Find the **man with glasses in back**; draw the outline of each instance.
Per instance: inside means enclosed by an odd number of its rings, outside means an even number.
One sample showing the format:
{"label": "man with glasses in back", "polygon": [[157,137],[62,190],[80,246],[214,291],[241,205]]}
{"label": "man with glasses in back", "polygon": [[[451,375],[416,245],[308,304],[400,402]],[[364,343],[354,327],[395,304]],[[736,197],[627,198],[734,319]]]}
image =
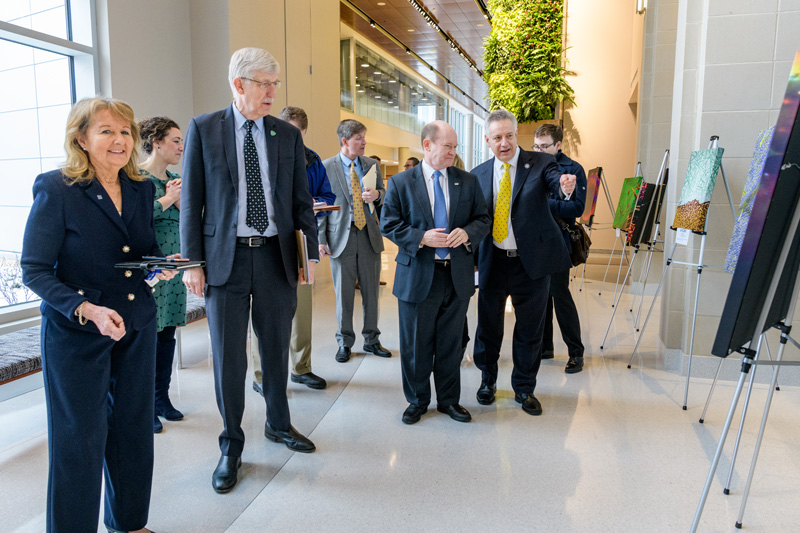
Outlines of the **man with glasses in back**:
{"label": "man with glasses in back", "polygon": [[416,166],[420,163],[419,159],[415,157],[409,157],[406,161],[404,165],[404,169],[407,170]]}
{"label": "man with glasses in back", "polygon": [[[567,346],[569,359],[565,368],[565,373],[572,374],[582,371],[584,363],[584,348],[581,337],[579,316],[569,288],[569,268],[551,274],[550,291],[546,311],[542,347],[542,359],[554,359],[553,326],[553,308],[555,313],[564,342]],[[585,204],[587,180],[585,172],[582,166],[568,157],[561,151],[563,132],[560,126],[552,124],[545,124],[537,128],[534,135],[535,143],[533,147],[535,151],[553,155],[564,173],[576,175],[576,190],[567,200],[552,194],[549,201],[550,212],[558,219],[563,220],[570,228],[574,227],[575,219],[582,215]],[[562,231],[567,247],[571,245],[568,231]]]}
{"label": "man with glasses in back", "polygon": [[[234,102],[225,109],[193,118],[187,131],[184,156],[180,227],[182,255],[191,259],[207,261],[205,269],[197,268],[185,271],[183,280],[192,294],[205,295],[214,364],[215,393],[225,427],[219,438],[221,457],[212,477],[212,487],[221,494],[230,491],[236,484],[245,437],[242,427],[247,369],[246,339],[251,311],[262,360],[263,388],[267,411],[265,437],[298,452],[313,452],[316,446],[292,427],[287,397],[288,355],[292,319],[296,306],[296,284],[313,282],[317,253],[316,226],[306,172],[304,148],[300,131],[287,122],[268,116],[278,87],[279,63],[264,49],[244,48],[234,52],[230,61],[228,78]],[[309,242],[309,273],[298,268],[295,230],[304,230]]]}

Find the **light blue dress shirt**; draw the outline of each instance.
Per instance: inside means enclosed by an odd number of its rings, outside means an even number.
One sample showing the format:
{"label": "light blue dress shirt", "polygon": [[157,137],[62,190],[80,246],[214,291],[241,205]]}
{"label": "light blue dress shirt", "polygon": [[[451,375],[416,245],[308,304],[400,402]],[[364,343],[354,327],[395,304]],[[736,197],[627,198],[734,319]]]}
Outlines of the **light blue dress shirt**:
{"label": "light blue dress shirt", "polygon": [[266,137],[263,119],[256,120],[251,132],[257,153],[267,208],[269,225],[263,234],[259,233],[256,229],[246,225],[247,203],[247,188],[244,157],[244,139],[246,132],[245,124],[247,120],[237,108],[232,104],[235,123],[235,136],[238,171],[238,198],[237,237],[263,236],[270,237],[275,236],[278,232],[272,199],[272,192],[269,177],[269,168],[267,156]]}

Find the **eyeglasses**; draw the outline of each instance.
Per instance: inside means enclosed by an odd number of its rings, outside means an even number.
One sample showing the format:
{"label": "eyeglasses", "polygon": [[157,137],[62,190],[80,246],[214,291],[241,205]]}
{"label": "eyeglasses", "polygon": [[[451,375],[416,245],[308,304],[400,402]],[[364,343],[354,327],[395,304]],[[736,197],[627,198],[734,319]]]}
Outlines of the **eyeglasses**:
{"label": "eyeglasses", "polygon": [[534,144],[532,148],[536,151],[544,151],[550,147],[554,146],[557,142],[552,142],[554,143],[544,145],[540,145]]}
{"label": "eyeglasses", "polygon": [[279,79],[273,82],[262,82],[249,78],[244,77],[240,77],[241,79],[249,81],[259,85],[261,90],[266,90],[271,87],[273,87],[276,89],[280,88],[282,83]]}

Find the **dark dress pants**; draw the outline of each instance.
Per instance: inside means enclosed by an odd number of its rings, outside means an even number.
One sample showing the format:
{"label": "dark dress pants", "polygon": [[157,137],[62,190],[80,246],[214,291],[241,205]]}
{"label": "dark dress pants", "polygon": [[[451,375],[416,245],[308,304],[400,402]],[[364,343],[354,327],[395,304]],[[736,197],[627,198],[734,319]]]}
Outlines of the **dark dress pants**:
{"label": "dark dress pants", "polygon": [[534,280],[528,276],[519,257],[507,257],[504,251],[493,246],[492,273],[484,288],[480,289],[478,297],[478,321],[473,358],[476,365],[482,372],[482,379],[491,383],[497,381],[499,356],[504,334],[504,322],[506,301],[510,295],[515,314],[515,324],[512,341],[512,355],[513,367],[511,382],[514,392],[532,394],[536,385],[536,379],[541,362],[541,347],[546,303],[549,292],[550,276],[545,276]]}
{"label": "dark dress pants", "polygon": [[546,311],[542,350],[548,350],[553,351],[554,347],[553,340],[553,311],[555,307],[555,313],[563,340],[567,346],[569,357],[582,357],[584,353],[584,347],[582,343],[579,316],[572,295],[569,289],[569,282],[570,270],[565,270],[551,275],[550,290]]}
{"label": "dark dress pants", "polygon": [[454,289],[449,267],[437,263],[429,296],[421,302],[415,303],[398,300],[400,345],[403,388],[407,403],[423,407],[429,405],[431,398],[430,376],[433,372],[438,404],[444,406],[456,404],[460,402],[460,364],[463,354],[461,334],[463,330],[469,299],[459,299]]}
{"label": "dark dress pants", "polygon": [[153,468],[153,390],[156,335],[156,319],[140,330],[128,329],[124,337],[117,342],[96,332],[83,331],[43,316],[41,328],[42,361],[48,421],[49,472],[46,521],[48,533],[96,531],[98,522],[102,471],[105,477],[105,524],[119,532],[145,528],[148,518]]}
{"label": "dark dress pants", "polygon": [[287,282],[278,241],[274,236],[262,247],[236,246],[232,271],[226,285],[206,287],[206,303],[211,339],[217,404],[225,426],[218,439],[222,455],[241,456],[245,438],[241,425],[245,404],[245,386],[248,362],[246,348],[248,325],[252,307],[253,329],[258,339],[262,370],[262,382],[268,421],[278,430],[289,430],[290,418],[286,389],[288,376],[288,352],[292,318],[296,307],[296,289]]}

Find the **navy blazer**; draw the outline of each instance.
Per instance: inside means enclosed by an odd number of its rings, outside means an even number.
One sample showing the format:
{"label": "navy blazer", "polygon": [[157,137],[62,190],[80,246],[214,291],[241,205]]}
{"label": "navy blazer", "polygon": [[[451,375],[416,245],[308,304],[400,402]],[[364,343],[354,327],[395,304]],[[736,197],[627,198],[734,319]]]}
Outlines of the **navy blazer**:
{"label": "navy blazer", "polygon": [[[576,218],[580,217],[583,213],[585,206],[587,182],[585,171],[581,165],[567,156],[560,149],[556,156],[556,161],[561,168],[563,173],[568,174],[576,175],[576,185],[573,193],[568,200],[564,200],[560,194],[551,194],[549,201],[550,210],[554,216],[557,216],[566,222],[570,228],[574,227]],[[569,250],[571,247],[571,242],[569,236],[569,232],[563,231],[562,233]]]}
{"label": "navy blazer", "polygon": [[[420,244],[426,231],[436,227],[421,164],[413,168],[393,176],[384,201],[381,222],[382,234],[398,245],[397,263],[393,293],[400,300],[411,302],[422,302],[430,293],[434,272],[435,248],[427,246],[420,248]],[[473,246],[481,241],[489,233],[490,219],[476,177],[453,166],[447,168],[448,186],[450,200],[449,225],[450,229],[461,228],[466,231]],[[472,248],[464,245],[450,249],[451,265],[450,271],[458,299],[469,299],[474,292],[474,258]]]}
{"label": "navy blazer", "polygon": [[25,230],[21,262],[24,283],[43,300],[41,306],[42,315],[68,327],[85,328],[100,333],[91,321],[82,327],[74,313],[77,307],[85,301],[112,309],[122,316],[127,329],[141,329],[155,318],[156,308],[151,289],[144,281],[146,274],[142,269],[125,270],[114,267],[115,263],[138,260],[147,255],[162,255],[156,241],[153,224],[154,185],[150,180],[133,181],[121,170],[122,216],[117,212],[111,199],[97,180],[68,185],[60,169],[37,176],[33,188],[34,199]]}
{"label": "navy blazer", "polygon": [[[223,285],[228,281],[233,265],[237,231],[239,177],[232,105],[222,110],[198,116],[191,120],[186,135],[183,162],[180,226],[182,256],[194,260],[206,260],[206,283],[213,286]],[[263,117],[274,216],[278,227],[278,239],[287,280],[291,287],[297,286],[298,264],[295,230],[302,229],[307,236],[309,257],[318,260],[317,237],[312,198],[309,193],[303,142],[299,130],[287,122],[269,116]]]}
{"label": "navy blazer", "polygon": [[[531,279],[535,279],[571,268],[569,254],[560,229],[551,215],[548,203],[550,194],[559,194],[562,171],[551,154],[532,152],[520,149],[511,201],[511,221],[519,255],[525,270]],[[478,177],[490,215],[493,219],[494,200],[493,196],[494,156],[471,171]],[[491,273],[493,245],[491,231],[481,244],[478,253],[479,287],[484,288]]]}

